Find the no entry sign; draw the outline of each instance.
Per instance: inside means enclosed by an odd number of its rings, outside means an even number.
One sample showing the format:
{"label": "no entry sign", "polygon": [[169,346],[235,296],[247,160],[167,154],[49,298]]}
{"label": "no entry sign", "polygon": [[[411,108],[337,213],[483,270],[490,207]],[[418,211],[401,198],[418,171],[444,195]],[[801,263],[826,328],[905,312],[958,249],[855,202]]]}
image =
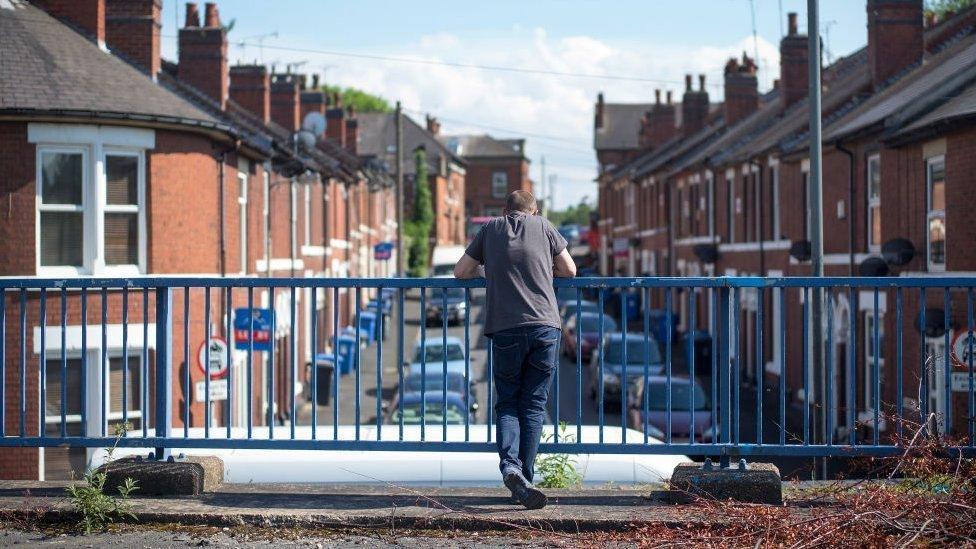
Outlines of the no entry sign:
{"label": "no entry sign", "polygon": [[[198,349],[197,363],[200,370],[211,377],[211,379],[218,379],[224,377],[227,373],[228,366],[227,355],[227,342],[222,338],[218,336],[211,336],[208,341],[202,342]],[[209,364],[208,361],[208,348],[209,350]]]}

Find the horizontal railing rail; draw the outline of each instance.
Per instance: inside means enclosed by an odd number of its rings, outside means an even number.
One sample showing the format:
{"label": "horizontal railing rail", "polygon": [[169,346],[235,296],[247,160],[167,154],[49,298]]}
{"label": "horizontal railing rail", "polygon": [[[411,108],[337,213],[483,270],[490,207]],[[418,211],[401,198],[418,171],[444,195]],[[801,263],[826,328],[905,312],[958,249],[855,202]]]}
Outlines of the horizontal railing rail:
{"label": "horizontal railing rail", "polygon": [[[483,279],[151,277],[127,278],[0,278],[0,447],[144,447],[161,457],[170,449],[227,448],[440,451],[493,451],[496,437],[493,351],[481,333]],[[891,455],[902,451],[917,426],[945,439],[951,451],[976,456],[973,313],[975,276],[907,277],[839,277],[558,278],[554,284],[562,309],[564,354],[554,374],[549,410],[553,430],[542,452],[676,454],[722,456],[832,456]],[[823,294],[822,353],[813,353],[812,299]]]}

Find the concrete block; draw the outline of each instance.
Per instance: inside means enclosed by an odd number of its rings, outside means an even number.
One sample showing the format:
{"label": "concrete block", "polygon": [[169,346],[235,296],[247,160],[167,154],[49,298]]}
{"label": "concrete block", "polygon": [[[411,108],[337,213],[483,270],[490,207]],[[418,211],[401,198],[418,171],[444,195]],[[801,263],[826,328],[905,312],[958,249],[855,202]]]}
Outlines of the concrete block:
{"label": "concrete block", "polygon": [[216,488],[223,480],[223,462],[215,456],[195,456],[189,458],[177,459],[173,461],[158,461],[135,457],[119,459],[102,466],[98,470],[106,472],[106,480],[103,491],[108,494],[118,494],[118,487],[122,485],[128,477],[137,482],[138,489],[132,495],[137,497],[152,496],[196,496]]}
{"label": "concrete block", "polygon": [[698,463],[682,463],[676,467],[670,481],[669,493],[673,502],[689,502],[698,497],[725,501],[730,499],[741,502],[779,505],[783,503],[781,478],[778,468],[772,464],[762,463],[736,464],[725,469],[707,462],[704,466]]}

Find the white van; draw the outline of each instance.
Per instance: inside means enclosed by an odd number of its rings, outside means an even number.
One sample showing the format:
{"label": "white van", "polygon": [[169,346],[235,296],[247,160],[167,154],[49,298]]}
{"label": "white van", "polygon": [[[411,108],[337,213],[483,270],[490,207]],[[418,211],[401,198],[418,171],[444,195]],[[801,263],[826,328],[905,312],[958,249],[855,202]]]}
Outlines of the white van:
{"label": "white van", "polygon": [[465,246],[435,246],[432,256],[430,275],[434,277],[443,276],[453,276],[453,268],[463,255],[465,251]]}

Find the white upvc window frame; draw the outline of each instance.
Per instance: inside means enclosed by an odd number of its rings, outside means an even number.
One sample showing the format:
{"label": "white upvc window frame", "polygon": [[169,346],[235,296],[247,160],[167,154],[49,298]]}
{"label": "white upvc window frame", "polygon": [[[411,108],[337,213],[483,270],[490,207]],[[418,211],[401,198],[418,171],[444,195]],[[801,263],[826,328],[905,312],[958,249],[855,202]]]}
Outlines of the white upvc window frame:
{"label": "white upvc window frame", "polygon": [[[884,319],[885,311],[879,309],[876,315],[874,310],[864,310],[864,333],[863,354],[864,358],[862,376],[864,382],[864,410],[873,410],[873,404],[875,380],[875,358],[877,354],[878,372],[882,386],[884,382],[885,362],[884,356],[885,340],[885,324]],[[879,343],[878,348],[874,349],[875,327],[877,325]]]}
{"label": "white upvc window frame", "polygon": [[239,261],[241,275],[246,274],[248,270],[248,225],[249,221],[248,217],[249,185],[249,169],[247,161],[242,159],[238,163],[237,178],[237,199],[239,215]]}
{"label": "white upvc window frame", "polygon": [[[942,167],[943,175],[942,183],[945,189],[948,184],[946,174],[945,155],[939,155],[931,157],[925,159],[926,203],[925,237],[926,245],[926,259],[929,272],[945,272],[946,268],[948,251],[948,228],[946,224],[946,213],[944,209],[933,209],[931,200],[932,192],[932,182],[933,166],[941,163]],[[945,239],[943,257],[942,263],[933,263],[931,250],[932,248],[930,237],[930,225],[932,220],[941,218],[945,229]]]}
{"label": "white upvc window frame", "polygon": [[[146,272],[147,223],[146,204],[146,168],[145,151],[155,147],[155,132],[147,129],[65,124],[29,123],[28,128],[28,142],[35,145],[35,269],[38,276],[68,277],[79,276],[101,276],[118,277],[137,276]],[[41,266],[41,226],[40,213],[44,211],[80,211],[76,205],[46,205],[42,203],[43,168],[42,157],[48,153],[76,153],[82,153],[82,170],[83,260],[81,266]],[[137,213],[138,247],[137,264],[123,265],[105,265],[105,213]],[[137,205],[107,205],[106,156],[132,156],[137,158]]]}
{"label": "white upvc window frame", "polygon": [[[880,186],[881,184],[881,171],[880,154],[875,153],[868,156],[866,160],[866,173],[865,184],[866,206],[865,216],[866,226],[866,240],[869,253],[876,253],[880,252],[881,247],[880,234],[877,243],[873,238],[873,228],[875,220],[875,210],[877,210],[877,216],[880,216],[881,200]],[[876,193],[872,193],[872,177],[877,175],[877,184]]]}

